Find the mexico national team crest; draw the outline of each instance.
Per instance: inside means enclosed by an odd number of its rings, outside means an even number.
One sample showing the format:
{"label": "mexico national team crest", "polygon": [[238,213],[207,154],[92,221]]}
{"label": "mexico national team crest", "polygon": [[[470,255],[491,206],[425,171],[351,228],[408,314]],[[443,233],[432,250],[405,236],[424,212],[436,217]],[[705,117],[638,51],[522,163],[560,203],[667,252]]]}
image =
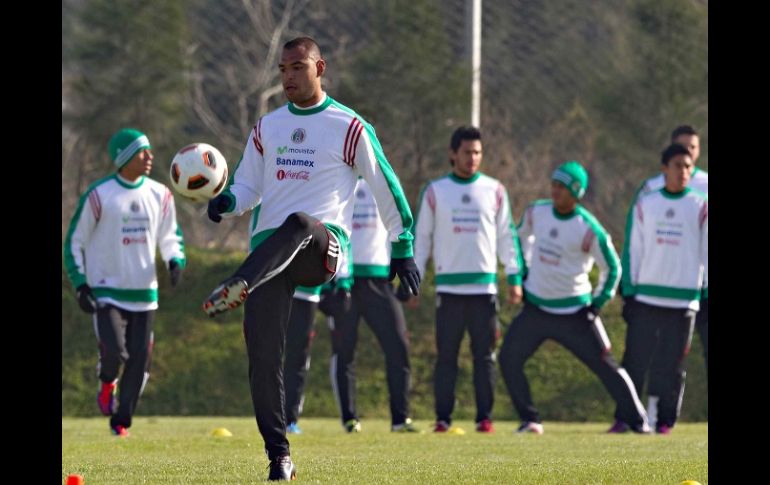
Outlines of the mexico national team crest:
{"label": "mexico national team crest", "polygon": [[139,204],[135,201],[132,201],[130,205],[130,210],[135,213],[139,212],[140,208]]}
{"label": "mexico national team crest", "polygon": [[292,134],[291,138],[292,142],[296,144],[300,144],[305,140],[306,136],[305,130],[301,128],[296,128]]}
{"label": "mexico national team crest", "polygon": [[467,204],[471,202],[471,197],[467,194],[463,194],[461,198],[461,202],[465,204]]}
{"label": "mexico national team crest", "polygon": [[674,217],[675,213],[674,209],[673,208],[669,208],[665,213],[665,217],[670,219]]}
{"label": "mexico national team crest", "polygon": [[558,236],[558,231],[555,227],[550,230],[549,235],[552,238],[557,238]]}

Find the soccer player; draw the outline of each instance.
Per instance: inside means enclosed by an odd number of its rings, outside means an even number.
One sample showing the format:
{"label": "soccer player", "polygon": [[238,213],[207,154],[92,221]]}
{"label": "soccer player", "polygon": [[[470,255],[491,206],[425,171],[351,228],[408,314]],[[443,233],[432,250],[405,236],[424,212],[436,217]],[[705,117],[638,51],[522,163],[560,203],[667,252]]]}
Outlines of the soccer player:
{"label": "soccer player", "polygon": [[[329,314],[328,320],[332,338],[332,354],[330,369],[332,385],[341,414],[342,425],[347,432],[360,432],[361,426],[355,405],[356,385],[354,360],[360,317],[364,318],[380,344],[385,359],[387,380],[390,399],[391,432],[417,432],[409,416],[408,396],[410,383],[410,369],[406,323],[402,308],[394,293],[392,285],[388,280],[390,255],[390,246],[387,242],[388,233],[379,216],[375,200],[368,185],[363,179],[359,179],[356,187],[352,229],[350,241],[352,249],[352,266],[345,263],[336,276],[336,284],[343,287],[342,291],[335,291],[328,294],[322,302],[322,310]],[[350,287],[350,303],[327,304],[335,299],[345,298],[347,293],[344,287]]]}
{"label": "soccer player", "polygon": [[[691,125],[680,125],[671,132],[670,143],[677,143],[688,148],[693,162],[693,170],[690,176],[689,187],[700,191],[708,195],[708,173],[696,166],[700,153],[700,142],[698,133]],[[654,352],[650,366],[650,372],[648,390],[648,415],[651,426],[655,426],[657,418],[657,406],[660,392],[658,384],[666,380],[661,377],[665,372],[661,367],[661,361],[659,354]],[[708,288],[704,286],[701,296],[700,308],[696,315],[695,327],[700,337],[704,355],[705,368],[708,376],[708,311],[709,305]],[[632,217],[632,208],[640,195],[662,188],[665,184],[665,178],[662,171],[658,175],[651,177],[643,182],[632,199],[627,218],[627,228]],[[679,379],[680,395],[684,394],[685,375],[683,374]],[[624,259],[628,257],[626,244],[623,254]],[[627,304],[634,305],[627,296],[625,299]]]}
{"label": "soccer player", "polygon": [[149,178],[153,159],[150,142],[145,134],[135,129],[126,128],[118,131],[109,141],[108,150],[117,172],[92,184],[81,197],[70,224],[64,246],[65,265],[69,279],[76,290],[80,308],[93,316],[99,351],[98,372],[100,388],[97,394],[97,404],[103,414],[110,417],[110,429],[115,436],[127,437],[138,401],[148,380],[153,342],[153,324],[155,311],[158,307],[158,287],[155,264],[156,248],[160,249],[161,257],[169,269],[171,285],[176,287],[186,262],[182,233],[177,223],[173,195],[167,187]]}
{"label": "soccer player", "polygon": [[[628,283],[623,285],[623,293],[628,297],[622,313],[628,324],[623,365],[629,373],[640,396],[653,352],[658,353],[658,380],[654,383],[658,397],[656,433],[669,434],[678,417],[682,396],[686,357],[690,346],[695,315],[699,308],[701,290],[708,287],[708,195],[688,186],[694,163],[690,150],[677,143],[673,143],[663,151],[661,158],[665,180],[665,187],[639,196],[632,208],[632,217],[626,229],[627,256],[623,260],[623,272],[628,274]],[[649,386],[653,387],[652,374]]]}
{"label": "soccer player", "polygon": [[[612,244],[610,236],[592,214],[579,203],[589,185],[588,173],[578,161],[569,161],[558,167],[551,176],[551,200],[537,200],[528,206],[517,229],[526,258],[527,276],[524,282],[524,307],[509,327],[499,354],[500,367],[514,405],[522,421],[517,432],[543,433],[540,415],[533,402],[528,381],[524,373],[525,363],[547,338],[562,344],[597,375],[618,405],[619,414],[628,427],[639,433],[650,433],[646,415],[630,378],[624,369],[618,367],[610,351],[610,343],[599,315],[601,308],[613,297],[620,278],[619,258]],[[588,274],[595,263],[599,269],[598,283],[593,291]]]}
{"label": "soccer player", "polygon": [[480,131],[474,127],[460,127],[451,136],[449,154],[452,172],[446,176],[429,182],[422,191],[416,227],[415,259],[422,275],[428,258],[432,256],[436,275],[436,330],[437,356],[434,381],[436,421],[433,432],[450,432],[455,398],[455,387],[458,369],[457,360],[461,342],[467,328],[473,359],[473,378],[477,411],[475,420],[477,432],[493,432],[492,412],[495,378],[495,345],[497,334],[497,257],[503,263],[509,286],[508,300],[510,304],[520,303],[522,296],[521,282],[523,265],[518,239],[511,215],[507,191],[499,181],[481,173],[479,169],[483,157]]}
{"label": "soccer player", "polygon": [[337,270],[340,249],[347,247],[353,207],[351,200],[358,175],[362,175],[371,186],[392,245],[389,280],[398,273],[400,280],[416,295],[420,277],[413,259],[411,226],[412,216],[399,181],[386,158],[372,126],[349,108],[340,104],[322,91],[321,80],[327,65],[316,42],[309,37],[299,37],[284,44],[279,64],[283,88],[289,103],[260,118],[249,134],[242,157],[225,191],[209,202],[209,218],[217,223],[224,216],[237,216],[261,203],[253,249],[240,267],[211,293],[204,303],[204,309],[211,317],[245,302],[244,331],[249,362],[249,381],[256,419],[270,462],[268,480],[290,479],[296,476],[286,436],[285,398],[282,365],[292,296],[297,286],[316,286],[329,281]]}

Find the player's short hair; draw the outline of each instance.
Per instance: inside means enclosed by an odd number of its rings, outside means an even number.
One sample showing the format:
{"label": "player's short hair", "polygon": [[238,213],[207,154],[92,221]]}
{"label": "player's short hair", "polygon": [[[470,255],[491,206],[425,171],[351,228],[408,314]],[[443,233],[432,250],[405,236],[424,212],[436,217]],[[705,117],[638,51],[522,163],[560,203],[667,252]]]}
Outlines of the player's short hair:
{"label": "player's short hair", "polygon": [[463,140],[481,140],[481,133],[479,129],[475,127],[471,126],[461,126],[455,130],[451,137],[450,143],[450,147],[452,151],[457,152]]}
{"label": "player's short hair", "polygon": [[315,40],[310,37],[306,36],[301,36],[288,41],[284,44],[283,49],[293,49],[299,47],[304,47],[309,56],[313,57],[317,57],[317,59],[321,59],[322,57],[320,48],[318,44]]}
{"label": "player's short hair", "polygon": [[661,163],[667,166],[670,160],[675,157],[681,155],[686,155],[691,156],[689,150],[685,147],[677,143],[672,143],[662,152],[661,159]]}
{"label": "player's short hair", "polygon": [[671,140],[672,142],[681,135],[693,135],[698,136],[698,133],[695,128],[689,125],[680,125],[674,129],[671,133]]}

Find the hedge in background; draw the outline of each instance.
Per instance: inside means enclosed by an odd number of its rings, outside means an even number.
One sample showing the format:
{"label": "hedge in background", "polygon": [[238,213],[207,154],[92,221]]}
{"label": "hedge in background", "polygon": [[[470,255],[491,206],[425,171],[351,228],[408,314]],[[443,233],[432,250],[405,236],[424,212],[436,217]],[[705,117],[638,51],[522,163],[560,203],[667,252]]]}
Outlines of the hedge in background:
{"label": "hedge in background", "polygon": [[[170,289],[166,272],[159,265],[160,307],[156,314],[155,342],[150,379],[138,410],[140,415],[222,415],[249,416],[253,414],[247,380],[247,362],[241,324],[242,308],[210,320],[201,310],[201,303],[213,287],[228,275],[244,258],[243,252],[218,252],[188,248],[188,264],[178,288]],[[534,397],[544,421],[611,421],[615,405],[598,380],[572,355],[557,344],[547,341],[525,365]],[[70,285],[62,269],[62,416],[93,416],[99,414],[95,404],[97,347],[91,317],[79,310]],[[410,334],[412,377],[411,407],[413,418],[434,420],[432,376],[435,361],[434,328],[434,286],[427,283],[422,289],[420,307],[415,310],[405,309]],[[362,417],[389,417],[384,359],[376,340],[362,319],[356,358],[358,383],[357,406]],[[337,417],[338,413],[329,378],[330,337],[323,315],[318,313],[303,415]],[[685,421],[706,421],[708,414],[708,400],[705,371],[699,337],[695,336],[688,361],[688,375],[681,419]],[[475,412],[469,340],[466,336],[462,346],[457,385],[455,419],[473,419]],[[620,316],[620,299],[616,298],[606,306],[602,316],[616,359],[620,360],[624,349],[625,323]],[[494,410],[495,419],[519,420],[502,381],[498,376]],[[519,309],[501,302],[500,320],[503,334]],[[424,281],[432,282],[431,274]]]}

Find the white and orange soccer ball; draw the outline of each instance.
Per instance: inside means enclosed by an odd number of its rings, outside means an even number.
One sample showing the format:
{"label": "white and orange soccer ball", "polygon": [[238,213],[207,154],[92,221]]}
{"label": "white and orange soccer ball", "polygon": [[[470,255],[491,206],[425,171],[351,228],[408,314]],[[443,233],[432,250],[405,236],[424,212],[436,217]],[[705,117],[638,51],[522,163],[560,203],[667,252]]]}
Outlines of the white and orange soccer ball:
{"label": "white and orange soccer ball", "polygon": [[182,148],[177,152],[172,160],[170,168],[170,178],[173,189],[179,194],[195,202],[205,202],[221,193],[227,183],[228,171],[226,160],[219,150],[211,145],[204,143],[193,143]]}

